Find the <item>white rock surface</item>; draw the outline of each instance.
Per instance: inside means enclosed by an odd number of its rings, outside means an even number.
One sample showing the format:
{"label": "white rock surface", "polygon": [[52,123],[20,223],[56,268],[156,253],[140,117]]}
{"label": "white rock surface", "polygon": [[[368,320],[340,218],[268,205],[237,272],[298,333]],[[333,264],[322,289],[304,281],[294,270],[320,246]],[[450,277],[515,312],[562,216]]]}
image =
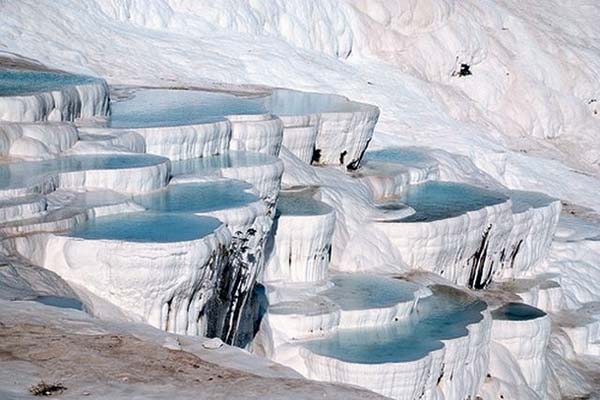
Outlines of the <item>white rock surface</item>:
{"label": "white rock surface", "polygon": [[[522,276],[529,275],[536,266],[547,257],[560,215],[561,205],[558,199],[548,199],[547,204],[536,206],[530,206],[525,210],[519,210],[519,212],[513,212],[513,224],[506,248],[505,260],[498,274],[503,277]],[[509,192],[508,196],[516,192]]]}
{"label": "white rock surface", "polygon": [[263,153],[278,157],[281,148],[283,137],[283,122],[278,118],[269,114],[264,115],[246,115],[228,116],[228,119],[231,123],[231,140],[228,147],[232,151],[245,151]]}
{"label": "white rock surface", "polygon": [[317,138],[315,148],[320,153],[316,163],[323,164],[344,165],[351,169],[357,168],[364,153],[372,137],[375,126],[379,117],[379,108],[372,106],[367,106],[365,110],[352,112],[324,113],[320,114],[319,121]]}
{"label": "white rock surface", "polygon": [[146,153],[146,142],[142,136],[134,132],[119,132],[115,135],[99,135],[89,134],[82,131],[80,134],[80,139],[70,151],[71,154],[106,154],[119,152],[142,153]]}
{"label": "white rock surface", "polygon": [[437,180],[439,177],[439,172],[437,164],[420,167],[408,166],[372,161],[368,161],[363,163],[360,169],[354,173],[354,176],[366,184],[372,190],[374,201],[381,201],[399,196],[407,186],[422,183],[431,180]]}
{"label": "white rock surface", "polygon": [[301,160],[307,163],[311,163],[315,148],[316,143],[317,129],[315,126],[310,125],[308,126],[286,126],[283,131],[283,140],[282,145],[284,146],[292,153]]}
{"label": "white rock surface", "polygon": [[463,285],[467,285],[473,272],[473,258],[484,240],[483,234],[489,231],[487,257],[484,262],[483,278],[487,276],[492,266],[492,260],[500,260],[500,254],[505,244],[512,227],[512,217],[510,200],[496,205],[489,206],[454,217],[439,220],[424,222],[402,222],[398,223],[382,222],[374,222],[378,229],[384,232],[398,249],[403,261],[412,267],[437,273],[449,280]]}
{"label": "white rock surface", "polygon": [[119,307],[136,320],[144,321],[160,329],[175,333],[197,335],[205,331],[204,308],[214,290],[219,269],[223,267],[226,259],[224,250],[231,242],[231,233],[222,225],[212,233],[199,239],[182,242],[159,243],[153,242],[127,242],[115,240],[90,240],[46,233],[34,234],[15,241],[18,252],[35,263],[53,271],[66,280],[83,286],[92,293],[108,300]]}
{"label": "white rock surface", "polygon": [[0,155],[6,157],[12,157],[26,159],[46,159],[53,158],[72,147],[77,141],[79,136],[78,131],[73,125],[65,123],[0,123]]}
{"label": "white rock surface", "polygon": [[2,223],[20,220],[34,217],[44,212],[47,207],[47,202],[44,196],[40,195],[33,195],[31,196],[23,197],[2,201],[0,201],[0,224]]}
{"label": "white rock surface", "polygon": [[[281,181],[284,170],[283,162],[279,159],[275,157],[262,157],[263,161],[256,163],[250,162],[246,164],[242,162],[231,165],[226,157],[221,159],[213,166],[209,160],[204,167],[195,173],[190,171],[194,169],[192,165],[185,161],[179,163],[176,168],[175,175],[172,180],[173,183],[180,183],[209,180],[214,179],[213,177],[220,177],[242,181],[246,182],[252,185],[252,189],[269,207],[273,208],[280,190]],[[244,153],[235,152],[235,154],[244,157]],[[248,158],[253,159],[253,153],[249,153]],[[192,164],[195,160],[189,160]]]}
{"label": "white rock surface", "polygon": [[262,280],[266,282],[279,281],[283,283],[306,283],[323,281],[327,279],[332,240],[335,223],[335,215],[334,210],[330,208],[328,212],[310,215],[296,215],[284,213],[277,216],[275,220],[274,243],[272,254],[263,274]]}
{"label": "white rock surface", "polygon": [[72,86],[67,86],[55,91],[13,96],[0,96],[0,120],[18,122],[53,121],[73,121],[80,118],[89,118],[109,115],[109,88],[104,80]]}
{"label": "white rock surface", "polygon": [[145,152],[170,158],[172,160],[181,160],[214,155],[224,152],[228,147],[231,135],[231,125],[227,120],[193,125],[136,128],[98,128],[86,127],[84,131],[95,134],[119,136],[134,133],[144,138]]}
{"label": "white rock surface", "polygon": [[[443,341],[444,345],[441,349],[433,351],[426,356],[417,360],[398,363],[366,364],[353,363],[319,355],[302,346],[302,342],[281,345],[275,348],[271,356],[276,361],[292,367],[311,379],[357,385],[396,399],[412,399],[421,397],[426,399],[445,398],[465,398],[475,395],[484,379],[488,361],[488,350],[491,320],[487,310],[481,322],[467,326],[468,334],[460,338]],[[328,333],[329,325],[336,322],[335,313],[310,315],[300,320],[299,315],[288,315],[287,319],[281,320],[284,316],[268,315],[271,330],[267,330],[275,339],[274,346],[283,336],[280,330],[285,329],[289,335],[299,332],[310,332],[314,335],[323,335]],[[312,325],[299,326],[301,320],[314,321]],[[287,336],[288,340],[297,338],[293,336]]]}
{"label": "white rock surface", "polygon": [[[515,360],[526,382],[534,392],[539,394],[541,398],[544,398],[547,390],[548,370],[546,363],[546,354],[548,343],[550,338],[551,322],[548,314],[538,318],[522,321],[504,320],[494,319],[492,326],[492,340],[506,348]],[[493,367],[490,371],[494,376],[495,374]]]}

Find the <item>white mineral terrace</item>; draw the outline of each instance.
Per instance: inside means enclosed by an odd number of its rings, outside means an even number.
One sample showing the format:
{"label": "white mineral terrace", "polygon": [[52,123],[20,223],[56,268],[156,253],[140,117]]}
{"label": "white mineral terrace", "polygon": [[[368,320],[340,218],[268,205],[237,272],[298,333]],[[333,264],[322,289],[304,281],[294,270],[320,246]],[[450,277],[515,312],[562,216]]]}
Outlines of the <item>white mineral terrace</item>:
{"label": "white mineral terrace", "polygon": [[72,121],[79,118],[90,118],[96,116],[106,116],[109,110],[108,87],[104,80],[95,78],[56,72],[47,72],[12,70],[0,70],[0,121],[26,122],[39,121]]}
{"label": "white mineral terrace", "polygon": [[546,313],[536,308],[520,303],[508,303],[492,312],[493,323],[492,328],[492,340],[505,347],[516,361],[523,375],[528,386],[537,393],[546,393],[547,383],[546,349],[550,338],[551,322]]}
{"label": "white mineral terrace", "polygon": [[313,191],[309,189],[283,192],[279,196],[277,212],[274,223],[274,232],[275,238],[272,255],[262,277],[265,282],[278,281],[284,283],[302,283],[323,281],[327,278],[327,274],[331,249],[331,244],[335,222],[334,209],[327,205],[312,198]]}
{"label": "white mineral terrace", "polygon": [[[76,309],[96,317],[141,322],[174,334],[216,337],[289,367],[309,379],[360,386],[395,399],[474,399],[493,383],[504,382],[545,399],[554,385],[547,361],[551,315],[577,299],[565,299],[558,276],[544,272],[561,212],[560,201],[538,193],[484,188],[460,182],[441,182],[440,163],[423,147],[397,147],[366,151],[380,113],[376,106],[355,102],[341,96],[271,88],[260,94],[114,86],[109,100],[109,87],[102,79],[58,73],[0,70],[0,214],[1,256],[54,273],[61,284],[49,293],[28,292],[27,298],[49,306]],[[585,318],[574,320],[563,314],[564,332],[579,354],[599,354],[600,317],[594,304],[580,301]],[[481,292],[488,287],[512,295],[494,301],[491,313]],[[0,299],[10,290],[0,282]]]}

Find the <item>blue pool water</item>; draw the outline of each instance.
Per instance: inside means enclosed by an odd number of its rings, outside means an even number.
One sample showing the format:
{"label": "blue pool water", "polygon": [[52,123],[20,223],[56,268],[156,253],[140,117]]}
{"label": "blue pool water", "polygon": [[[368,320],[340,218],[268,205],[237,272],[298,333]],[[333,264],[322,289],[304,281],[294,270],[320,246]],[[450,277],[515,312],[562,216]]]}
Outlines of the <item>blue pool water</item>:
{"label": "blue pool water", "polygon": [[245,191],[251,185],[238,181],[228,181],[224,181],[178,184],[169,186],[165,189],[144,195],[135,197],[134,200],[149,210],[172,213],[198,213],[207,212],[231,208],[240,207],[259,200],[256,196]]}
{"label": "blue pool water", "polygon": [[98,79],[92,77],[55,72],[48,72],[5,69],[7,70],[0,70],[0,96],[14,96],[58,90],[66,86],[79,85],[98,81]]}
{"label": "blue pool water", "polygon": [[314,93],[308,93],[285,89],[275,89],[271,96],[264,98],[265,108],[269,110],[272,114],[284,116],[299,115],[334,112],[347,112],[358,111],[365,106],[350,100],[342,96],[328,94]]}
{"label": "blue pool water", "polygon": [[33,301],[47,305],[56,307],[60,308],[71,309],[82,311],[84,310],[83,304],[77,299],[58,296],[48,295],[36,297]]}
{"label": "blue pool water", "polygon": [[84,224],[69,232],[68,236],[91,240],[116,240],[132,242],[150,242],[161,243],[189,241],[201,238],[211,233],[222,224],[219,220],[209,217],[202,217],[189,214],[177,214],[146,212],[136,212],[96,218]]}
{"label": "blue pool water", "polygon": [[61,172],[70,172],[84,170],[103,170],[145,167],[162,163],[166,161],[164,157],[146,154],[94,154],[96,155],[73,156],[59,158],[50,160],[26,162],[19,162],[4,164],[0,164],[0,189],[7,189],[27,186],[28,182],[34,182],[44,176],[55,174]]}
{"label": "blue pool water", "polygon": [[366,106],[350,101],[342,96],[314,93],[306,93],[284,89],[275,89],[272,95],[267,96],[245,97],[236,96],[232,94],[195,90],[155,89],[136,89],[128,99],[111,102],[111,116],[107,123],[108,127],[121,129],[132,128],[142,128],[164,126],[178,126],[207,123],[219,121],[229,115],[248,115],[270,113],[283,116],[311,114],[325,112],[341,112],[356,111]]}
{"label": "blue pool water", "polygon": [[239,152],[233,151],[220,155],[177,161],[172,161],[172,174],[175,176],[185,174],[202,174],[219,169],[230,168],[236,168],[256,166],[268,164],[276,161],[276,157],[267,154],[248,152]]}
{"label": "blue pool water", "polygon": [[312,215],[323,215],[332,212],[332,208],[326,204],[311,197],[311,193],[297,192],[281,192],[277,204],[277,211],[279,215],[307,216]]}
{"label": "blue pool water", "polygon": [[417,289],[416,285],[401,280],[380,276],[372,275],[355,274],[351,275],[341,275],[335,276],[331,279],[335,286],[321,293],[321,294],[340,306],[341,310],[360,310],[376,308],[384,308],[393,306],[397,304],[410,301],[414,299],[414,293]]}
{"label": "blue pool water", "polygon": [[507,197],[499,193],[469,185],[459,183],[441,182],[432,181],[416,185],[409,186],[401,196],[400,201],[413,208],[415,213],[400,220],[402,222],[426,222],[455,217],[466,213],[467,212],[502,203],[508,201]]}
{"label": "blue pool water", "polygon": [[405,147],[403,148],[389,148],[366,152],[364,158],[365,161],[369,161],[382,162],[396,164],[401,164],[405,166],[419,167],[428,166],[434,164],[435,160],[423,152],[423,151],[416,148]]}
{"label": "blue pool water", "polygon": [[520,213],[525,211],[531,208],[539,208],[547,206],[553,202],[558,200],[539,192],[522,191],[513,190],[506,193],[511,198],[512,202],[512,211],[515,213]]}
{"label": "blue pool water", "polygon": [[305,342],[301,344],[314,353],[352,363],[369,364],[375,364],[412,361],[422,358],[432,351],[443,347],[441,340],[447,340],[468,335],[467,326],[481,321],[483,317],[481,313],[486,307],[485,303],[470,299],[446,289],[441,290],[433,287],[434,296],[421,299],[417,306],[417,311],[413,318],[382,326],[358,329],[344,329],[322,339]]}
{"label": "blue pool water", "polygon": [[229,94],[204,91],[188,90],[152,89],[138,89],[128,99],[111,103],[111,116],[108,122],[108,126],[114,128],[142,128],[162,126],[178,126],[208,123],[223,120],[223,116],[242,114],[262,114],[266,112],[260,98],[244,98]]}
{"label": "blue pool water", "polygon": [[539,309],[528,305],[523,303],[508,303],[495,310],[491,313],[494,320],[524,321],[536,319],[542,317],[546,315],[546,313]]}

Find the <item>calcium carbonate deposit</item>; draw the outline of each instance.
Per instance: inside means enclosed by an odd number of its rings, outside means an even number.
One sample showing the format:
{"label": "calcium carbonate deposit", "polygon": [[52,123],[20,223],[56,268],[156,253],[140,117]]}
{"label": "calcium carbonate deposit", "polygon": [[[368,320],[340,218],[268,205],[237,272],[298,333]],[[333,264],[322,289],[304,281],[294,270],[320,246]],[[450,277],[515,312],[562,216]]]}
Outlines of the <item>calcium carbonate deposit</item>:
{"label": "calcium carbonate deposit", "polygon": [[0,400],[52,394],[58,398],[163,399],[286,399],[527,400],[600,398],[600,23],[600,4],[595,1],[497,0],[253,0],[105,0],[0,1]]}

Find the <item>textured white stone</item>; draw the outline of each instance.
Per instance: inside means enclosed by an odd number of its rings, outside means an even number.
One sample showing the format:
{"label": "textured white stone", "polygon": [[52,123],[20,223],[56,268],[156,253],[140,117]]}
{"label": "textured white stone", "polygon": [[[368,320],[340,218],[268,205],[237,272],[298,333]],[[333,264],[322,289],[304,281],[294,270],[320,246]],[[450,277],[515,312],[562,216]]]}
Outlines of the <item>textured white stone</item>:
{"label": "textured white stone", "polygon": [[368,186],[372,190],[374,201],[380,201],[400,195],[403,190],[409,185],[419,184],[431,180],[435,180],[439,179],[439,170],[437,164],[433,163],[422,167],[406,166],[395,164],[372,161],[368,161],[363,163],[360,169],[356,171],[353,175]]}
{"label": "textured white stone", "polygon": [[555,320],[566,334],[570,342],[569,344],[575,353],[585,355],[600,356],[600,302],[589,302],[572,311],[564,311],[555,316]]}
{"label": "textured white stone", "polygon": [[0,155],[26,159],[45,159],[52,158],[69,149],[77,142],[79,135],[78,130],[72,124],[64,123],[47,123],[0,123]]}
{"label": "textured white stone", "polygon": [[15,96],[0,96],[0,120],[5,121],[24,122],[47,121],[73,121],[80,118],[89,118],[108,115],[109,109],[109,90],[106,82],[100,80],[93,82],[71,86],[66,86],[59,90],[49,92]]}
{"label": "textured white stone", "polygon": [[45,211],[47,207],[47,202],[44,196],[38,195],[33,195],[31,196],[23,197],[2,201],[0,201],[0,224],[2,223],[24,219],[35,217]]}
{"label": "textured white stone", "polygon": [[284,170],[283,163],[280,159],[273,157],[259,165],[251,165],[230,167],[226,166],[220,167],[208,168],[202,171],[198,174],[183,174],[173,177],[172,183],[184,183],[188,182],[212,180],[216,177],[220,177],[242,181],[249,183],[253,187],[252,189],[269,207],[273,208],[280,189],[282,175]]}
{"label": "textured white stone", "polygon": [[296,109],[298,112],[290,112],[280,116],[286,128],[292,128],[316,126],[317,130],[315,145],[315,156],[313,161],[318,164],[341,165],[356,169],[372,137],[375,125],[379,117],[379,109],[375,106],[369,104],[354,102],[343,96],[314,93],[306,93],[300,94],[284,90],[280,91],[275,90],[268,101],[273,103],[266,108],[272,107],[276,112],[282,104],[286,104],[282,109]]}
{"label": "textured white stone", "polygon": [[23,215],[13,220],[0,224],[0,233],[5,237],[12,237],[35,232],[56,232],[67,231],[88,220],[96,217],[136,211],[143,211],[142,207],[132,202],[127,196],[105,190],[101,190],[86,192],[73,192],[65,190],[59,190],[43,197],[34,195],[32,199],[42,198],[46,205],[45,209],[34,215],[27,216]]}
{"label": "textured white stone", "polygon": [[82,131],[80,134],[80,139],[70,151],[69,154],[106,154],[119,152],[142,153],[146,153],[146,143],[143,137],[135,132],[119,132],[114,135],[100,135],[88,134]]}
{"label": "textured white stone", "polygon": [[[502,278],[522,276],[529,274],[537,265],[547,257],[558,222],[561,209],[561,205],[559,200],[555,200],[544,206],[536,207],[530,207],[525,211],[518,213],[513,213],[513,225],[507,242],[506,251],[506,259],[500,272]],[[516,251],[516,255],[512,258],[510,254]]]}
{"label": "textured white stone", "polygon": [[61,173],[58,174],[57,186],[63,188],[84,188],[107,189],[113,190],[118,192],[135,194],[148,192],[160,189],[168,183],[170,175],[170,160],[164,159],[160,164],[134,168],[78,171]]}
{"label": "textured white stone", "polygon": [[281,215],[276,217],[275,225],[273,254],[264,271],[263,280],[267,282],[280,281],[287,283],[293,282],[300,283],[323,281],[327,278],[331,245],[335,223],[335,214],[332,208],[330,212],[318,215]]}
{"label": "textured white stone", "polygon": [[263,115],[243,115],[229,116],[228,119],[231,123],[231,140],[229,144],[229,149],[233,151],[245,151],[263,153],[278,157],[281,148],[283,137],[283,122],[278,118],[269,114]]}
{"label": "textured white stone", "polygon": [[[497,262],[512,228],[512,216],[510,200],[502,203],[466,213],[456,217],[426,222],[401,222],[397,223],[383,222],[373,222],[376,226],[386,234],[398,249],[403,261],[411,267],[437,273],[453,282],[463,285],[467,284],[471,270],[469,261],[481,245],[483,233],[491,226],[489,237],[488,258]],[[488,273],[491,264],[488,260],[484,275]]]}
{"label": "textured white stone", "polygon": [[344,165],[353,168],[358,167],[361,159],[372,137],[375,126],[379,117],[379,110],[376,106],[364,105],[364,110],[351,112],[325,113],[320,114],[316,144],[316,150],[319,151],[320,157],[317,163],[322,164]]}
{"label": "textured white stone", "polygon": [[[377,364],[356,364],[322,356],[300,347],[298,351],[300,358],[291,366],[309,378],[319,380],[357,385],[395,399],[405,399],[410,400],[415,398],[432,399],[442,398],[455,399],[474,397],[485,377],[488,361],[489,336],[491,320],[488,312],[484,312],[484,319],[478,323],[468,326],[468,335],[457,339],[443,341],[444,345],[442,349],[433,351],[425,357],[410,362]],[[280,360],[276,356],[275,361],[284,362],[285,353]]]}
{"label": "textured white stone", "polygon": [[173,160],[182,160],[219,154],[225,152],[228,148],[231,135],[231,124],[226,120],[216,122],[193,125],[135,128],[85,128],[86,132],[97,134],[106,134],[118,136],[126,132],[129,134],[133,132],[139,135],[144,139],[146,152],[167,157]]}
{"label": "textured white stone", "polygon": [[301,160],[307,163],[311,162],[315,150],[317,131],[317,127],[310,125],[308,126],[286,126],[283,131],[283,140],[282,144],[292,153]]}
{"label": "textured white stone", "polygon": [[169,159],[158,159],[156,164],[130,168],[126,167],[118,169],[97,169],[56,172],[49,173],[38,177],[34,177],[24,182],[22,187],[16,186],[12,188],[0,189],[0,199],[12,199],[37,194],[44,194],[49,193],[59,188],[78,189],[106,189],[129,194],[143,193],[156,190],[166,186],[170,178],[170,171],[171,165]]}
{"label": "textured white stone", "polygon": [[182,242],[159,243],[129,242],[114,240],[89,240],[47,233],[34,234],[16,240],[16,246],[19,252],[36,264],[52,270],[66,280],[82,286],[94,294],[108,300],[118,306],[133,318],[144,321],[158,328],[175,333],[197,335],[205,330],[200,321],[204,307],[216,285],[217,271],[222,267],[226,248],[231,240],[231,235],[226,227],[222,225],[212,233],[199,239]]}
{"label": "textured white stone", "polygon": [[[548,343],[550,338],[551,324],[548,314],[541,317],[524,321],[504,320],[494,319],[492,326],[492,340],[504,346],[516,361],[525,380],[534,392],[538,393],[543,397],[546,392],[548,376],[548,369],[546,363],[546,352]],[[494,374],[493,368],[490,373]]]}

